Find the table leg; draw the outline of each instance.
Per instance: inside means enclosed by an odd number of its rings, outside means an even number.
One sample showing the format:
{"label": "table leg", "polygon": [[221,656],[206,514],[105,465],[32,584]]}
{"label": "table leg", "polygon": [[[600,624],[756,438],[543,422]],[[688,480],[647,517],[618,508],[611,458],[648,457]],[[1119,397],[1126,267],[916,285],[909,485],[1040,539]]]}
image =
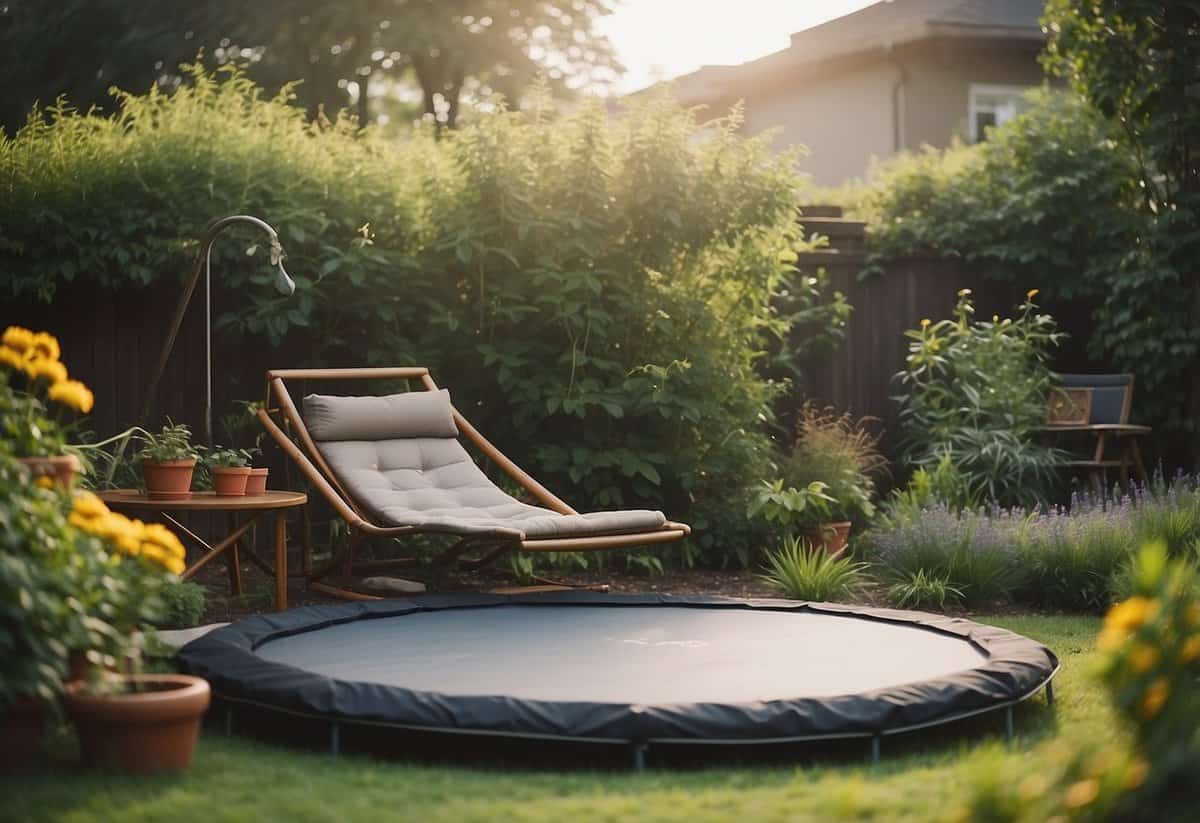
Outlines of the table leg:
{"label": "table leg", "polygon": [[285,512],[281,509],[275,513],[275,573],[276,595],[276,611],[283,611],[287,609],[287,590],[288,582],[287,559],[287,532]]}
{"label": "table leg", "polygon": [[[240,566],[240,534],[231,544],[226,560],[228,565],[230,587],[232,595],[242,595],[242,586]],[[237,532],[237,515],[231,511],[228,516],[230,534]]]}

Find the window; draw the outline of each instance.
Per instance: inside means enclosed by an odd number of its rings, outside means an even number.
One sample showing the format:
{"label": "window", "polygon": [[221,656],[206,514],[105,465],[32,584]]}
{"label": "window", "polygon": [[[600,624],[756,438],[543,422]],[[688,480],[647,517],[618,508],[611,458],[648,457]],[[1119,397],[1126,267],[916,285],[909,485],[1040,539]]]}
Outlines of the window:
{"label": "window", "polygon": [[968,124],[969,138],[972,143],[985,139],[987,129],[1004,124],[1026,110],[1029,106],[1023,95],[1031,87],[976,84],[969,84],[969,103]]}

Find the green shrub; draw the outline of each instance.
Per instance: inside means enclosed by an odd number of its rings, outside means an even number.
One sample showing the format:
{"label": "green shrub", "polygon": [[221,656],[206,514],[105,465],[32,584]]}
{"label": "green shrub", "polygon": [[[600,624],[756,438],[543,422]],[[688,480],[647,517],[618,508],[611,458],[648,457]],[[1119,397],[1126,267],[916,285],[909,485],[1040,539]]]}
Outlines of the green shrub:
{"label": "green shrub", "polygon": [[1038,313],[1032,289],[1013,318],[976,319],[969,289],[960,290],[954,317],[936,322],[922,319],[920,328],[906,332],[911,341],[905,369],[896,376],[903,392],[900,397],[905,459],[917,467],[934,468],[947,457],[964,480],[970,496],[1003,506],[1030,506],[1047,501],[1061,457],[1060,452],[1038,443],[1037,430],[1044,424],[1053,378],[1047,364],[1050,349],[1060,339],[1051,316]]}
{"label": "green shrub", "polygon": [[165,585],[159,593],[163,602],[162,617],[157,623],[160,629],[184,629],[198,626],[206,610],[206,589],[202,585],[186,581],[178,580]]}
{"label": "green shrub", "polygon": [[836,501],[826,492],[827,485],[819,480],[800,487],[785,487],[783,479],[772,481],[763,481],[758,488],[747,513],[751,518],[760,517],[768,524],[777,524],[790,536],[801,530],[809,530],[831,521],[833,508]]}
{"label": "green shrub", "polygon": [[861,589],[865,581],[866,564],[854,561],[843,552],[831,553],[820,547],[811,547],[804,541],[790,536],[778,550],[769,554],[765,573],[761,575],[763,581],[782,592],[789,598],[812,601],[833,602],[850,598]]}
{"label": "green shrub", "polygon": [[[739,137],[737,114],[700,131],[693,113],[663,98],[636,103],[618,118],[597,103],[555,116],[544,99],[527,111],[484,113],[440,141],[426,128],[398,141],[340,120],[313,124],[285,96],[267,100],[237,72],[215,77],[198,70],[172,95],[121,96],[121,113],[112,119],[75,114],[60,105],[37,115],[12,139],[0,138],[0,295],[43,295],[82,278],[117,289],[148,283],[186,269],[201,229],[215,214],[256,213],[278,224],[298,291],[289,299],[273,292],[263,254],[246,255],[262,238],[233,230],[213,249],[223,288],[239,295],[218,317],[231,345],[258,352],[290,340],[312,365],[427,364],[490,439],[582,509],[639,504],[662,508],[683,520],[694,510],[706,525],[691,540],[715,561],[750,548],[741,544],[746,490],[768,474],[769,442],[761,431],[781,386],[760,378],[755,367],[769,340],[786,335],[788,320],[773,312],[771,302],[790,276],[794,249],[803,248],[795,223],[796,181],[790,156],[773,154],[766,139]],[[241,381],[255,393],[262,373],[257,367]],[[812,303],[817,292],[790,289],[793,298]]]}
{"label": "green shrub", "polygon": [[918,569],[914,572],[909,572],[887,588],[887,596],[890,603],[901,609],[931,609],[944,610],[947,605],[957,604],[963,600],[963,592],[951,584],[948,579],[929,574],[923,569]]}
{"label": "green shrub", "polygon": [[880,525],[896,525],[912,522],[930,507],[939,506],[958,512],[977,509],[982,504],[970,488],[967,480],[955,466],[949,455],[943,454],[932,470],[922,467],[916,469],[904,487],[895,489],[884,505]]}
{"label": "green shrub", "polygon": [[1071,513],[1052,511],[1032,516],[1021,534],[1021,555],[1025,578],[1017,595],[1020,600],[1040,607],[1097,613],[1102,612],[1112,603],[1113,579],[1128,562],[1137,543],[1129,512],[1118,506],[1105,510],[1078,505]]}

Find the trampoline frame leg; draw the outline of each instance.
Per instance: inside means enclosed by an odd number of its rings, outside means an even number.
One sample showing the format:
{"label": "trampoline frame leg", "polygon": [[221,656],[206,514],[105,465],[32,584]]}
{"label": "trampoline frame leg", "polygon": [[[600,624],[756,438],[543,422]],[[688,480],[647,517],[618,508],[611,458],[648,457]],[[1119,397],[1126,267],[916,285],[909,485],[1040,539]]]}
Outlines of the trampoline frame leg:
{"label": "trampoline frame leg", "polygon": [[330,735],[330,744],[331,756],[335,758],[339,757],[340,753],[340,723],[336,722],[331,722]]}
{"label": "trampoline frame leg", "polygon": [[1015,734],[1014,729],[1014,709],[1012,705],[1008,705],[1005,709],[1005,732],[1007,742],[1011,743],[1014,739]]}
{"label": "trampoline frame leg", "polygon": [[632,766],[635,771],[642,772],[646,769],[646,752],[648,748],[648,744],[644,743],[634,743],[631,747]]}
{"label": "trampoline frame leg", "polygon": [[1045,687],[1045,693],[1047,704],[1053,706],[1055,703],[1055,695],[1053,683],[1053,680],[1048,680]]}
{"label": "trampoline frame leg", "polygon": [[878,765],[881,758],[881,735],[874,735],[871,739],[871,750],[870,757],[872,765]]}
{"label": "trampoline frame leg", "polygon": [[234,713],[235,711],[233,702],[228,702],[225,707],[224,720],[224,732],[226,737],[230,737],[233,735],[234,721]]}

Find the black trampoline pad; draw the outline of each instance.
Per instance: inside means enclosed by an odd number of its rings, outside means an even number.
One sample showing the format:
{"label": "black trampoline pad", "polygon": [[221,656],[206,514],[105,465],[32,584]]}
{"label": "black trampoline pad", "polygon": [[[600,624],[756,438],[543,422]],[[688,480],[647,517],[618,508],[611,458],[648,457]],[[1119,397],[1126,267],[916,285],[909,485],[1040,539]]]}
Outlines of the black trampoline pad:
{"label": "black trampoline pad", "polygon": [[598,607],[514,605],[480,609],[453,609],[350,622],[267,641],[255,650],[260,658],[340,680],[385,685],[452,696],[508,696],[525,700],[644,704],[737,703],[854,694],[940,678],[981,665],[987,658],[967,640],[911,625],[881,623],[838,614],[711,610],[681,607]]}

